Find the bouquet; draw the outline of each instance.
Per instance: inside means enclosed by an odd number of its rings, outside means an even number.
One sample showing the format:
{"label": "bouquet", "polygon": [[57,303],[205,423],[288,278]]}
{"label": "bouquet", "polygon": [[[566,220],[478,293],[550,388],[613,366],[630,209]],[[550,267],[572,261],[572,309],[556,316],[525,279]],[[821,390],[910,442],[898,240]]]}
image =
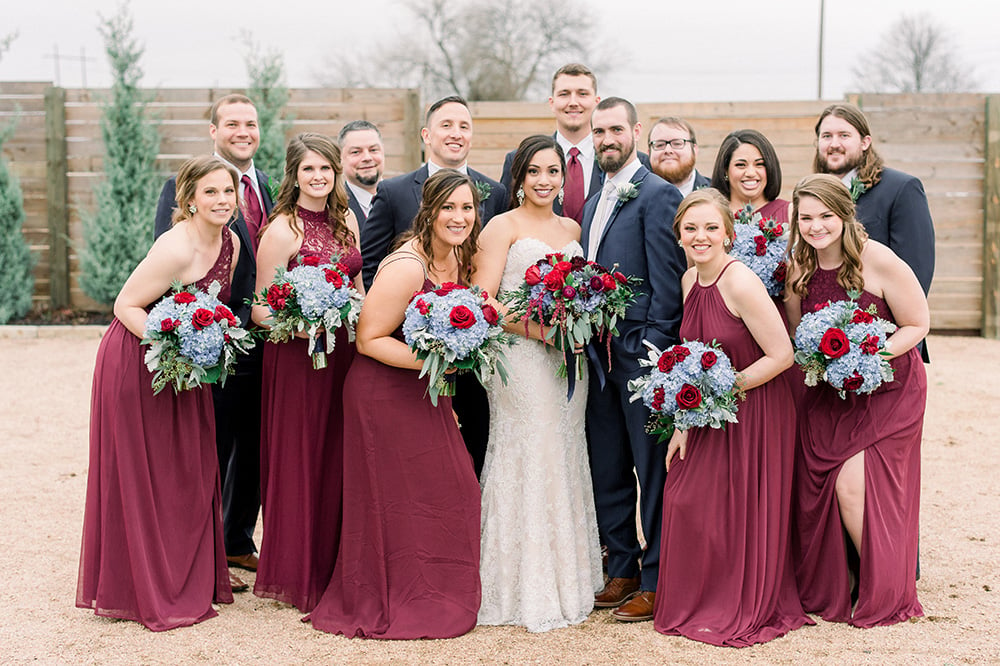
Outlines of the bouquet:
{"label": "bouquet", "polygon": [[640,400],[653,412],[646,429],[648,433],[658,435],[658,442],[670,439],[675,429],[683,431],[693,427],[723,428],[725,423],[737,423],[737,398],[743,395],[736,387],[736,373],[728,357],[714,340],[709,344],[697,341],[685,341],[662,352],[647,342],[648,357],[639,361],[640,366],[652,368],[649,373],[629,381],[627,386],[632,393],[630,401]]}
{"label": "bouquet", "polygon": [[496,372],[505,384],[507,379],[506,360],[502,347],[512,342],[511,336],[502,330],[499,315],[494,307],[486,302],[487,294],[477,287],[468,288],[452,283],[445,283],[436,289],[416,292],[407,307],[403,324],[404,339],[423,362],[419,377],[429,376],[428,392],[432,403],[436,406],[438,395],[454,395],[453,378],[446,374],[449,369],[472,370],[481,382],[486,373]]}
{"label": "bouquet", "polygon": [[[576,346],[589,343],[595,333],[606,336],[610,363],[610,337],[617,334],[616,323],[634,299],[633,286],[639,283],[639,278],[628,277],[613,269],[609,270],[596,263],[578,256],[567,259],[562,253],[552,253],[527,268],[523,285],[501,296],[511,313],[524,323],[526,335],[530,321],[541,324],[545,343],[551,342],[564,352],[567,360]],[[583,356],[576,354],[576,375],[582,374]],[[567,364],[564,360],[559,371],[561,376],[566,376]]]}
{"label": "bouquet", "polygon": [[794,336],[795,360],[804,370],[806,386],[816,386],[821,379],[835,388],[843,400],[847,393],[869,394],[885,383],[893,380],[894,371],[887,359],[886,337],[897,329],[896,325],[877,316],[876,306],[872,304],[866,309],[861,309],[857,301],[860,294],[857,290],[847,294],[849,299],[822,304],[815,312],[804,314]]}
{"label": "bouquet", "polygon": [[172,385],[176,393],[195,388],[202,384],[223,383],[233,370],[238,354],[245,354],[255,345],[249,332],[242,328],[230,309],[217,299],[221,286],[213,281],[206,292],[174,281],[171,293],[160,300],[147,315],[142,343],[149,346],[144,358],[148,370],[153,373],[152,388],[156,395],[168,385]]}
{"label": "bouquet", "polygon": [[735,214],[736,222],[734,226],[735,240],[730,255],[745,264],[761,279],[771,297],[780,296],[784,288],[787,266],[784,257],[787,246],[787,238],[783,238],[784,228],[772,219],[764,219],[759,212],[754,213],[749,205]]}
{"label": "bouquet", "polygon": [[[360,311],[362,298],[350,285],[347,267],[333,259],[325,261],[313,253],[298,257],[298,265],[289,270],[279,268],[271,285],[257,296],[256,303],[267,305],[271,309],[270,329],[267,339],[272,342],[284,342],[291,339],[299,332],[306,332],[309,341],[308,350],[315,370],[327,367],[327,355],[335,349],[334,329],[346,325],[349,340],[353,340],[355,328]],[[325,346],[318,338],[325,332]]]}

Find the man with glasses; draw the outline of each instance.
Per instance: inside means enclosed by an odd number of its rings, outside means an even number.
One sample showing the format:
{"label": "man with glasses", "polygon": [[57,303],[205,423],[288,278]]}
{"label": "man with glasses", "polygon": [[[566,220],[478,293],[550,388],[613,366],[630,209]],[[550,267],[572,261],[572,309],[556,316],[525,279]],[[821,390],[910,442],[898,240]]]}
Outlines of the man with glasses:
{"label": "man with glasses", "polygon": [[684,119],[677,117],[666,117],[658,120],[651,128],[648,140],[651,169],[654,173],[678,188],[684,197],[694,190],[709,187],[710,179],[699,173],[695,168],[698,152],[698,147],[693,127]]}

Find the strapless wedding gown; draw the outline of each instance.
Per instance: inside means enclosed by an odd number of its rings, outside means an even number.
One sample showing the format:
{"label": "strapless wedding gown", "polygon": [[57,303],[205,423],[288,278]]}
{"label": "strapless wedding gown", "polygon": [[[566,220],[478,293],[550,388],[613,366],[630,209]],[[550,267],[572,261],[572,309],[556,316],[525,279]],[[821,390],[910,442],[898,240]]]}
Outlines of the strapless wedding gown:
{"label": "strapless wedding gown", "polygon": [[[555,375],[562,360],[561,353],[537,340],[520,337],[506,352],[510,370],[506,386],[495,375],[487,384],[490,407],[490,436],[482,475],[481,560],[482,602],[478,618],[480,625],[523,625],[531,632],[541,632],[583,622],[593,610],[594,593],[604,587],[595,509],[585,435],[586,375],[577,378],[573,399],[567,402],[566,380]],[[557,251],[538,239],[527,238],[516,241],[509,250],[499,291],[514,290],[523,282],[525,269],[549,253],[560,251],[568,256],[583,255],[581,246],[575,241]]]}

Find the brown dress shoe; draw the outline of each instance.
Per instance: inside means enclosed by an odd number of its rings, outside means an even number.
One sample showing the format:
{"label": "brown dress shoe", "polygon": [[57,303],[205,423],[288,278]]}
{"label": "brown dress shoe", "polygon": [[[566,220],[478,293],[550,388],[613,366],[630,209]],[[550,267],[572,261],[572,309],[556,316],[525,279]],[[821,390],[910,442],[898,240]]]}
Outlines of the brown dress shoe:
{"label": "brown dress shoe", "polygon": [[229,566],[236,567],[251,571],[257,571],[259,560],[258,556],[253,552],[243,555],[227,556],[227,559]]}
{"label": "brown dress shoe", "polygon": [[639,576],[632,578],[610,578],[608,582],[602,590],[595,595],[594,606],[597,608],[615,608],[621,605],[630,595],[638,590],[640,582]]}
{"label": "brown dress shoe", "polygon": [[612,611],[612,616],[619,621],[631,622],[648,621],[653,619],[654,612],[655,592],[649,591],[638,591],[628,601]]}
{"label": "brown dress shoe", "polygon": [[249,585],[244,581],[238,577],[231,573],[230,572],[229,576],[231,588],[232,592],[236,593],[239,592],[243,592],[249,589]]}

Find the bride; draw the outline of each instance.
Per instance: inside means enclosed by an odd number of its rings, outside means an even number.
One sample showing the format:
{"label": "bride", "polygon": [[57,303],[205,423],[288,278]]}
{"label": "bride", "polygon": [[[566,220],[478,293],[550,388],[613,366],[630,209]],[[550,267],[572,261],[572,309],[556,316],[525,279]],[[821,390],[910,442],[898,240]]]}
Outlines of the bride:
{"label": "bride", "polygon": [[[530,323],[526,338],[524,323],[508,319],[505,329],[522,337],[506,351],[510,372],[506,386],[496,378],[487,387],[490,405],[490,434],[482,476],[481,561],[482,602],[477,621],[482,625],[524,625],[529,631],[540,632],[583,622],[593,609],[594,593],[604,586],[584,426],[587,376],[577,378],[574,396],[567,402],[566,380],[557,378],[562,352],[542,342],[540,326]],[[561,191],[565,166],[563,151],[552,136],[539,135],[526,138],[520,145],[512,163],[512,210],[491,220],[480,235],[480,250],[476,255],[474,281],[491,294],[515,289],[523,282],[525,270],[548,253],[560,252],[569,257],[584,254],[579,243],[581,228],[574,220],[553,214],[553,203]]]}

